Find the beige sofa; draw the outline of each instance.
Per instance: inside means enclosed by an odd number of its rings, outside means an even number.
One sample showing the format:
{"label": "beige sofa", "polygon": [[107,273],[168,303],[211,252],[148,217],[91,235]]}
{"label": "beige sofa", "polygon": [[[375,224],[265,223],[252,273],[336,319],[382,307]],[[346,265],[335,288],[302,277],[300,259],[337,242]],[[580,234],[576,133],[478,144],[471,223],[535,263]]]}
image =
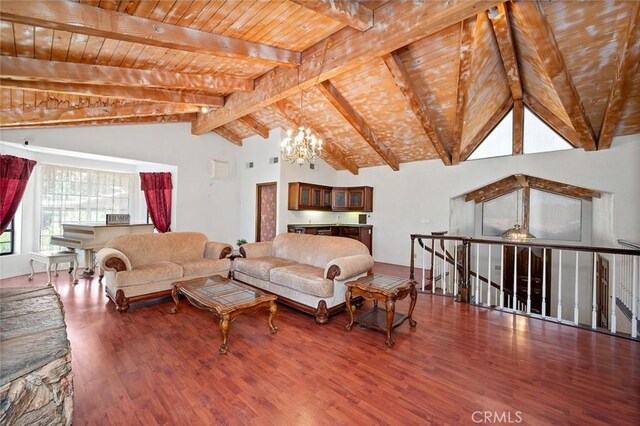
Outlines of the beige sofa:
{"label": "beige sofa", "polygon": [[112,239],[97,254],[98,261],[105,275],[106,291],[109,298],[114,301],[119,312],[128,311],[130,302],[170,295],[172,288],[171,284],[177,281],[214,275],[228,276],[231,261],[226,257],[233,251],[230,244],[208,241],[205,234],[194,232],[172,232],[161,234],[139,234],[123,235]]}
{"label": "beige sofa", "polygon": [[344,283],[365,275],[373,266],[373,259],[365,245],[358,241],[348,238],[289,233],[277,235],[272,242],[264,242],[244,244],[240,249],[242,257],[235,259],[233,267],[235,279],[279,296],[278,301],[314,315],[318,323],[325,324],[330,316],[344,309],[346,288]]}

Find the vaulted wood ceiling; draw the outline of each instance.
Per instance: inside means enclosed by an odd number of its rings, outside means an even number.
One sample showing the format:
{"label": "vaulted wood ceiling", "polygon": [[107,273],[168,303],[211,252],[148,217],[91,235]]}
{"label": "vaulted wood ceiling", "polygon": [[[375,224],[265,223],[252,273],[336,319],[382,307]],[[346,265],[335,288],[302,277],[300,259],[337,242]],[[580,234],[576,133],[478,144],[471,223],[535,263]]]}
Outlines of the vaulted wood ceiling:
{"label": "vaulted wood ceiling", "polygon": [[357,173],[360,167],[387,165],[397,171],[401,163],[438,158],[448,165],[463,162],[510,110],[514,111],[513,154],[522,154],[523,107],[527,107],[576,147],[590,150],[610,148],[613,136],[640,133],[640,1],[448,1],[444,2],[300,0],[255,1],[221,0],[157,0],[5,1],[0,2],[0,127],[7,128],[94,125],[188,121],[197,136],[213,130],[239,146],[244,138],[255,135],[266,137],[270,128],[308,124],[327,142],[323,157],[333,168]]}

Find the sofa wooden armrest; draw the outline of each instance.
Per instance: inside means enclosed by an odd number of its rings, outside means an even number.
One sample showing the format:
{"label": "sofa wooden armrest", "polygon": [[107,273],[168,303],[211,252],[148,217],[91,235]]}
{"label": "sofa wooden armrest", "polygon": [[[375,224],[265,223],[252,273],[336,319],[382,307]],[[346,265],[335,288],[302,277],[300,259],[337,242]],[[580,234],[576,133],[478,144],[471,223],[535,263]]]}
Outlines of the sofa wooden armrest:
{"label": "sofa wooden armrest", "polygon": [[231,245],[226,243],[216,242],[212,241],[208,241],[205,245],[204,258],[213,259],[222,259],[230,255],[233,249]]}
{"label": "sofa wooden armrest", "polygon": [[368,271],[373,267],[373,259],[370,255],[361,254],[357,255],[347,256],[331,260],[325,268],[324,276],[328,279],[333,279],[337,278],[342,279],[349,278]]}
{"label": "sofa wooden armrest", "polygon": [[110,271],[119,272],[133,269],[132,268],[131,263],[127,256],[119,250],[111,248],[104,248],[99,251],[97,255],[97,259],[103,271]]}

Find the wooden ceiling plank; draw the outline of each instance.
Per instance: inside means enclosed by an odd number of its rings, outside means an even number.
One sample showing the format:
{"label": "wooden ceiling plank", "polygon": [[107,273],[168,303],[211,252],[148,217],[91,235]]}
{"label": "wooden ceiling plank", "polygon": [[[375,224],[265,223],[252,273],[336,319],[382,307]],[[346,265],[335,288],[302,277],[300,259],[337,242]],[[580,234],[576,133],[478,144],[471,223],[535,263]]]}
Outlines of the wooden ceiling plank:
{"label": "wooden ceiling plank", "polygon": [[607,149],[611,147],[612,140],[615,135],[617,126],[621,118],[626,98],[631,91],[632,82],[638,71],[640,60],[640,3],[635,3],[630,18],[630,25],[626,42],[620,58],[614,79],[608,99],[598,141],[598,149]]}
{"label": "wooden ceiling plank", "polygon": [[581,147],[581,140],[579,136],[572,127],[564,122],[542,104],[530,95],[525,92],[523,100],[525,105],[539,118],[561,136],[570,144],[575,148]]}
{"label": "wooden ceiling plank", "polygon": [[[121,125],[132,124],[155,123],[182,122],[192,122],[195,118],[195,113],[186,113],[184,114],[180,114],[157,116],[134,117],[103,119],[95,120],[97,119],[82,120],[69,122],[42,124],[21,125],[20,128],[43,128],[66,127],[85,126],[108,125]],[[14,127],[5,127],[9,129]]]}
{"label": "wooden ceiling plank", "polygon": [[504,118],[509,112],[513,106],[514,102],[510,96],[502,105],[498,111],[492,116],[471,140],[467,146],[465,146],[460,155],[460,160],[464,162],[484,140],[489,134]]}
{"label": "wooden ceiling plank", "polygon": [[395,171],[399,171],[399,161],[393,153],[379,138],[365,121],[363,117],[359,115],[346,100],[329,81],[325,81],[317,85],[320,91],[333,106],[346,120],[369,144],[388,165]]}
{"label": "wooden ceiling plank", "polygon": [[461,33],[460,40],[460,50],[458,74],[455,117],[453,137],[452,164],[458,164],[461,160],[460,155],[462,140],[462,134],[466,110],[467,98],[471,74],[471,70],[476,22],[476,18],[470,18],[460,23],[460,29]]}
{"label": "wooden ceiling plank", "polygon": [[5,111],[0,118],[0,127],[18,127],[36,124],[51,124],[92,120],[106,120],[118,118],[154,116],[190,113],[198,112],[199,108],[194,106],[174,104],[139,104],[118,105],[105,107],[95,107],[68,109],[53,109],[37,110],[28,112],[14,111]]}
{"label": "wooden ceiling plank", "polygon": [[199,75],[148,70],[128,69],[110,66],[79,64],[32,59],[1,56],[0,63],[3,78],[15,80],[35,80],[65,83],[102,84],[111,84],[127,86],[157,87],[159,88],[201,90],[221,92],[227,92],[235,90],[252,90],[254,84],[251,80],[225,76],[221,77],[206,75]]}
{"label": "wooden ceiling plank", "polygon": [[498,45],[500,53],[505,70],[512,95],[514,100],[522,100],[523,92],[518,68],[517,59],[514,42],[511,30],[511,26],[507,8],[507,3],[501,3],[491,9],[488,13]]}
{"label": "wooden ceiling plank", "polygon": [[269,135],[269,128],[256,120],[252,115],[248,115],[239,118],[239,121],[247,127],[251,129],[251,131],[255,133],[265,139],[268,139]]}
{"label": "wooden ceiling plank", "polygon": [[224,103],[224,98],[215,96],[206,95],[163,89],[127,86],[91,85],[72,83],[64,83],[41,81],[33,81],[11,80],[3,78],[0,81],[0,87],[13,88],[45,92],[50,92],[71,94],[85,96],[92,96],[108,98],[114,98],[153,102],[174,103],[212,107],[221,107]]}
{"label": "wooden ceiling plank", "polygon": [[2,19],[6,21],[49,28],[125,41],[210,55],[240,59],[257,59],[290,67],[294,67],[300,64],[301,57],[300,53],[270,46],[251,42],[143,18],[119,12],[67,1],[34,2],[30,1],[2,1]]}
{"label": "wooden ceiling plank", "polygon": [[[324,142],[323,147],[323,155],[325,155],[355,175],[358,175],[359,169],[356,163],[352,159],[348,158],[346,153],[333,141],[322,134],[314,130]],[[290,109],[287,101],[283,100],[277,102],[273,105],[275,109],[288,123],[293,130],[301,126],[300,120],[296,118],[290,113]]]}
{"label": "wooden ceiling plank", "polygon": [[382,57],[385,63],[394,78],[396,84],[403,94],[411,109],[416,117],[420,122],[426,134],[429,138],[434,148],[445,165],[451,165],[451,157],[442,142],[434,126],[432,125],[433,121],[429,115],[429,111],[417,94],[416,89],[400,57],[397,52],[393,52]]}
{"label": "wooden ceiling plank", "polygon": [[243,145],[242,138],[238,135],[230,130],[224,127],[220,127],[213,130],[213,131],[227,140],[235,144],[236,145],[241,146]]}
{"label": "wooden ceiling plank", "polygon": [[438,32],[498,3],[498,1],[471,0],[460,2],[425,2],[409,6],[403,2],[392,3],[395,13],[388,18],[375,23],[373,27],[364,32],[348,31],[343,30],[331,36],[333,45],[327,55],[323,55],[327,40],[322,41],[304,51],[301,66],[297,69],[279,67],[256,80],[256,86],[253,94],[241,93],[233,93],[226,98],[225,106],[214,114],[200,114],[192,127],[192,134],[202,134],[210,130],[310,88],[318,83],[349,71],[376,58]]}
{"label": "wooden ceiling plank", "polygon": [[373,26],[373,11],[365,6],[354,1],[328,0],[290,0],[295,3],[340,22],[360,31],[365,31]]}
{"label": "wooden ceiling plank", "polygon": [[524,110],[523,103],[522,99],[514,100],[513,107],[512,148],[512,155],[523,155],[524,124]]}
{"label": "wooden ceiling plank", "polygon": [[519,2],[511,4],[513,11],[519,15],[525,24],[534,46],[544,68],[551,81],[555,91],[570,119],[572,125],[582,141],[582,147],[586,150],[596,150],[596,140],[593,129],[585,112],[584,107],[565,64],[562,54],[557,44],[552,31],[544,16],[539,3],[535,2]]}

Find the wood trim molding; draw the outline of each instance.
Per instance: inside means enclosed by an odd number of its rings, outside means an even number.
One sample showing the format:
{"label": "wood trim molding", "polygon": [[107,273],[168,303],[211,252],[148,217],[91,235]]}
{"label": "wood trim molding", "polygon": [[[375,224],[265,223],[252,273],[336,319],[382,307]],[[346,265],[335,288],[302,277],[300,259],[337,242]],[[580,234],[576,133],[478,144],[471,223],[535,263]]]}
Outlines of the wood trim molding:
{"label": "wood trim molding", "polygon": [[[68,122],[20,125],[20,129],[29,128],[45,128],[64,127],[87,126],[121,125],[152,123],[187,122],[192,122],[195,118],[195,113],[184,113],[186,114],[162,115],[156,116],[134,117],[118,118],[96,119],[91,118]],[[3,127],[0,122],[0,128],[12,128],[10,127]]]}
{"label": "wood trim molding", "polygon": [[429,115],[429,111],[418,95],[414,85],[410,78],[400,57],[397,52],[393,52],[383,56],[383,60],[392,75],[397,86],[401,91],[414,114],[421,124],[425,132],[438,155],[445,165],[451,165],[451,157],[443,144],[441,139],[432,123],[433,122]]}
{"label": "wood trim molding", "polygon": [[363,117],[358,114],[355,110],[329,81],[324,81],[318,85],[319,90],[333,106],[345,119],[365,140],[393,170],[399,171],[399,162],[393,153],[378,137],[372,130],[366,122]]}
{"label": "wood trim molding", "polygon": [[373,26],[373,11],[362,4],[354,1],[332,0],[290,0],[293,2],[313,11],[345,24],[360,31],[365,31]]}
{"label": "wood trim molding", "polygon": [[151,20],[136,16],[83,4],[66,1],[46,2],[20,1],[2,1],[2,20],[12,22],[101,37],[152,46],[178,50],[207,55],[240,59],[258,59],[290,67],[294,67],[300,64],[301,58],[300,52],[296,52],[179,26]]}

